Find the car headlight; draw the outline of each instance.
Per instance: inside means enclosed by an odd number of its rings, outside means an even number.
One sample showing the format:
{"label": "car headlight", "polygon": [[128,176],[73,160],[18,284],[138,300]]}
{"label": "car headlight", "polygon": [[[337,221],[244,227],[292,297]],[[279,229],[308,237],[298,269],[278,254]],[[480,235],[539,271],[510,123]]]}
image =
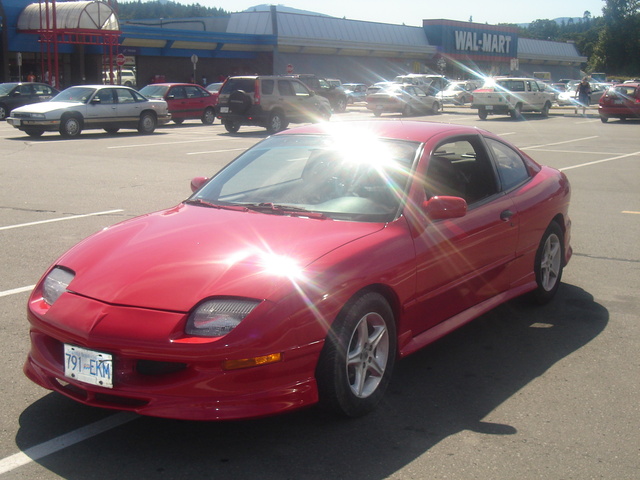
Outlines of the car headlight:
{"label": "car headlight", "polygon": [[41,113],[31,113],[30,116],[30,118],[35,119],[44,119],[46,118],[45,114]]}
{"label": "car headlight", "polygon": [[201,303],[189,316],[185,329],[186,334],[200,336],[213,337],[224,336],[233,330],[260,302],[255,300],[233,299],[213,299]]}
{"label": "car headlight", "polygon": [[46,303],[52,306],[58,298],[64,293],[75,276],[74,273],[61,267],[55,267],[45,278],[42,286],[43,298]]}

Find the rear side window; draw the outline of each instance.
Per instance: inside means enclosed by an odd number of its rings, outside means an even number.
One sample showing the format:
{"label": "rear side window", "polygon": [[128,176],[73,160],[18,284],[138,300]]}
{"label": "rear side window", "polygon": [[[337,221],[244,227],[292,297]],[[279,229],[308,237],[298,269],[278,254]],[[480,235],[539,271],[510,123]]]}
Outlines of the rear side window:
{"label": "rear side window", "polygon": [[486,139],[487,143],[491,149],[494,155],[503,192],[514,187],[524,182],[529,179],[529,173],[523,160],[520,155],[508,146],[502,143],[492,139]]}
{"label": "rear side window", "polygon": [[272,95],[274,90],[274,86],[275,84],[274,80],[262,80],[261,89],[262,93],[266,95]]}
{"label": "rear side window", "polygon": [[222,94],[229,94],[237,90],[242,90],[247,93],[254,93],[255,83],[255,78],[229,78],[225,83],[222,88],[220,92]]}

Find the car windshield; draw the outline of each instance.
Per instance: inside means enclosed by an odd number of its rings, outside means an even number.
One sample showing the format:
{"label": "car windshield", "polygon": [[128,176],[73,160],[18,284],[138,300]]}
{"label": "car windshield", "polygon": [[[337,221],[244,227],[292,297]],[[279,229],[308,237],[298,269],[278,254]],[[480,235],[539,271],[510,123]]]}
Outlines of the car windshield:
{"label": "car windshield", "polygon": [[15,83],[4,83],[0,84],[0,95],[6,95],[10,93],[13,88],[18,84]]}
{"label": "car windshield", "polygon": [[53,102],[74,102],[87,103],[93,94],[96,90],[95,88],[78,86],[79,87],[71,87],[64,90],[50,100]]}
{"label": "car windshield", "polygon": [[168,86],[154,85],[148,85],[143,87],[139,92],[148,98],[159,98],[157,99],[163,98],[168,89]]}
{"label": "car windshield", "polygon": [[366,133],[349,135],[279,135],[268,138],[247,151],[219,173],[205,186],[189,199],[190,203],[226,206],[240,206],[270,214],[294,214],[298,216],[321,214],[325,218],[350,221],[383,222],[391,221],[398,215],[405,195],[405,191],[420,145],[415,142],[379,139]]}

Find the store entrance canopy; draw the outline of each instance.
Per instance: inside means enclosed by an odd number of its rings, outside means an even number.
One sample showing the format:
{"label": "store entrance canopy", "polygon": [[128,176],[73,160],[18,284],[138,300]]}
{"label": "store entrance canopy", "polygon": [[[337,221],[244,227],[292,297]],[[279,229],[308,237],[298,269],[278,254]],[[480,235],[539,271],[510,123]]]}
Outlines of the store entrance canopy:
{"label": "store entrance canopy", "polygon": [[97,30],[108,31],[119,31],[119,22],[116,14],[108,4],[98,1],[79,1],[77,2],[42,2],[30,4],[23,10],[18,19],[17,30],[22,31],[39,31],[52,29],[67,30],[78,30],[93,31]]}

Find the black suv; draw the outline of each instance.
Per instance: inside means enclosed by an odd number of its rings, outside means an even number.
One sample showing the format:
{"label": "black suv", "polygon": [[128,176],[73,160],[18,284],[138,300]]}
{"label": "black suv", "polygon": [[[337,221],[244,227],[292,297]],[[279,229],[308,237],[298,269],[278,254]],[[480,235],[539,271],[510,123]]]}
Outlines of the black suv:
{"label": "black suv", "polygon": [[316,122],[322,120],[329,120],[331,115],[331,107],[328,100],[316,94],[303,83],[296,79],[283,76],[243,76],[229,77],[220,88],[216,113],[228,132],[236,133],[242,125],[263,126],[270,134],[286,129],[289,123]]}
{"label": "black suv", "polygon": [[317,94],[322,96],[328,99],[334,112],[341,113],[346,111],[348,100],[345,90],[340,86],[333,86],[330,82],[325,79],[312,74],[298,74],[296,75],[290,75],[289,78],[297,78],[303,82],[312,90]]}

